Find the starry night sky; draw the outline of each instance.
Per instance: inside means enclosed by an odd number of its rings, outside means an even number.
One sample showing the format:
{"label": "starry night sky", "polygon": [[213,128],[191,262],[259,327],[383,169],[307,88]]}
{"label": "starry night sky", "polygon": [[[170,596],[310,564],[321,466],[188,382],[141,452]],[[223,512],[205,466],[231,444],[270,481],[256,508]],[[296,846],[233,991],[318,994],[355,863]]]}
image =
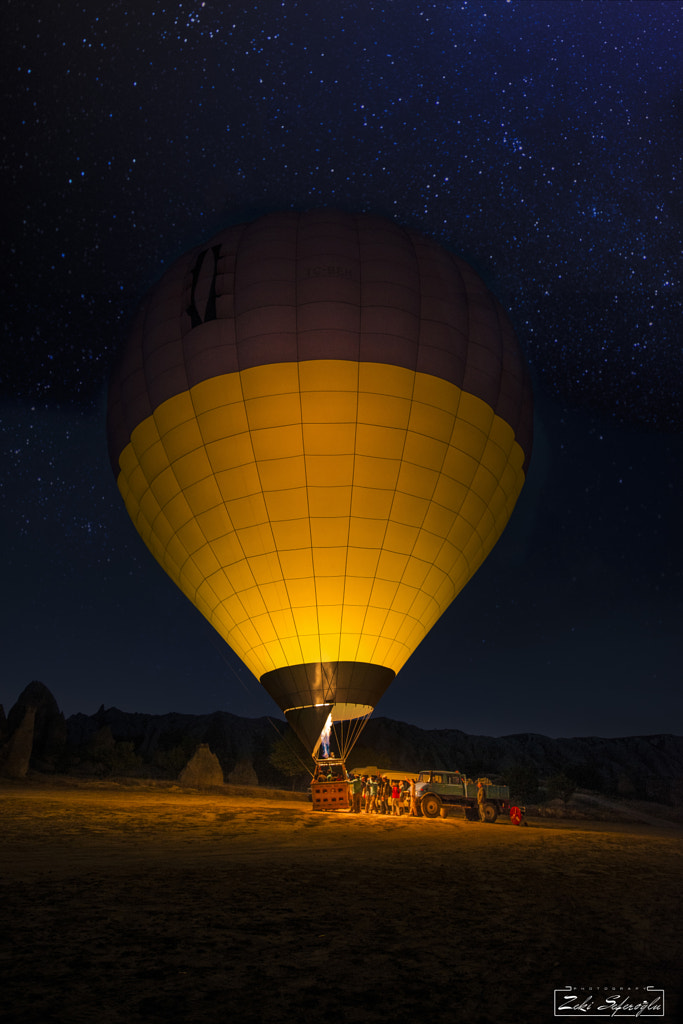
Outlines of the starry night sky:
{"label": "starry night sky", "polygon": [[502,541],[397,678],[375,713],[429,728],[448,727],[479,734],[616,735],[683,732],[683,598],[681,522],[683,446],[681,292],[683,109],[683,2],[337,0],[254,0],[250,3],[54,3],[8,0],[2,37],[3,331],[0,373],[0,504],[3,576],[1,701],[7,710],[32,678],[45,682],[66,714],[114,705],[128,711],[280,715],[260,686],[154,562],[129,521],[108,464],[104,423],[107,374],[143,294],[180,253],[222,228],[276,209],[330,206],[385,215],[435,239],[470,262],[508,310],[531,368],[536,402],[535,447],[528,482]]}

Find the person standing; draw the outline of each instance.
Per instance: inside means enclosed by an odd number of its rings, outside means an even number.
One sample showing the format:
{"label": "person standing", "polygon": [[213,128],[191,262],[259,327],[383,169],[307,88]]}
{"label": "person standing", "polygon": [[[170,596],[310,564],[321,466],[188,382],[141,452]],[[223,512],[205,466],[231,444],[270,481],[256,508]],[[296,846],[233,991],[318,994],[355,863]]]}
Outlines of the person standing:
{"label": "person standing", "polygon": [[384,815],[387,813],[387,808],[386,777],[380,775],[378,782],[378,797],[377,799],[378,813]]}
{"label": "person standing", "polygon": [[400,801],[401,805],[402,813],[408,813],[410,809],[409,800],[410,789],[409,780],[404,779],[401,785]]}
{"label": "person standing", "polygon": [[418,809],[417,804],[416,793],[415,780],[411,779],[409,783],[410,791],[410,816],[418,816]]}
{"label": "person standing", "polygon": [[392,787],[392,814],[400,816],[401,812],[400,802],[401,792],[399,782],[395,781]]}
{"label": "person standing", "polygon": [[356,776],[351,773],[349,787],[351,798],[351,813],[360,813],[361,805],[361,799],[362,781]]}
{"label": "person standing", "polygon": [[368,796],[369,802],[366,808],[366,813],[376,813],[377,809],[377,798],[378,786],[376,777],[372,776],[368,782]]}
{"label": "person standing", "polygon": [[385,797],[387,810],[386,814],[390,815],[392,814],[393,804],[392,798],[393,786],[391,779],[387,775],[385,778]]}
{"label": "person standing", "polygon": [[484,811],[485,795],[485,790],[482,782],[480,779],[477,783],[477,801],[479,817],[480,822],[484,822],[486,820]]}

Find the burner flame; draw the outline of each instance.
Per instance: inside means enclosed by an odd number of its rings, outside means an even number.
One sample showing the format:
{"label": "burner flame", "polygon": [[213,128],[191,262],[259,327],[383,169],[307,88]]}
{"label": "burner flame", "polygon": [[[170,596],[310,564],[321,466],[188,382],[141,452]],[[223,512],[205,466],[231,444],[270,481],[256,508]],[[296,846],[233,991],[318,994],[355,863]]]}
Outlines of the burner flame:
{"label": "burner flame", "polygon": [[329,758],[330,754],[330,740],[332,725],[332,712],[330,712],[321,733],[320,740],[320,749],[322,758]]}

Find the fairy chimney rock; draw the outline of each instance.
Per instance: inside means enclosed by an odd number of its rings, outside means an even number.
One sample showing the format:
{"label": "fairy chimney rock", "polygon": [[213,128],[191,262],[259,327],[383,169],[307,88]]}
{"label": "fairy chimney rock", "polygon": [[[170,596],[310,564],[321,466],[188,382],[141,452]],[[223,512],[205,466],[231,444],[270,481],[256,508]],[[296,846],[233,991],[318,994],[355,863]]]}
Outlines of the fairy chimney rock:
{"label": "fairy chimney rock", "polygon": [[222,786],[224,782],[223,772],[219,761],[215,754],[210,750],[208,744],[200,744],[186,766],[179,775],[178,780],[182,785],[194,788],[207,788],[215,786]]}

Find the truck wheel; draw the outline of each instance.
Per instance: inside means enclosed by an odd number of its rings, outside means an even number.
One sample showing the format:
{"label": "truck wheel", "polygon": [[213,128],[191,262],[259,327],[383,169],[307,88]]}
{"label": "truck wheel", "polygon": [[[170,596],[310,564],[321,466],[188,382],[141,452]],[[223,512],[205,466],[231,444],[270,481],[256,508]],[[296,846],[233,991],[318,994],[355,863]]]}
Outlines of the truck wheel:
{"label": "truck wheel", "polygon": [[421,800],[421,809],[424,816],[428,818],[434,818],[438,817],[441,809],[441,801],[435,794],[428,794]]}
{"label": "truck wheel", "polygon": [[488,823],[494,823],[498,815],[498,811],[495,805],[487,802],[483,805],[483,809],[484,821]]}

